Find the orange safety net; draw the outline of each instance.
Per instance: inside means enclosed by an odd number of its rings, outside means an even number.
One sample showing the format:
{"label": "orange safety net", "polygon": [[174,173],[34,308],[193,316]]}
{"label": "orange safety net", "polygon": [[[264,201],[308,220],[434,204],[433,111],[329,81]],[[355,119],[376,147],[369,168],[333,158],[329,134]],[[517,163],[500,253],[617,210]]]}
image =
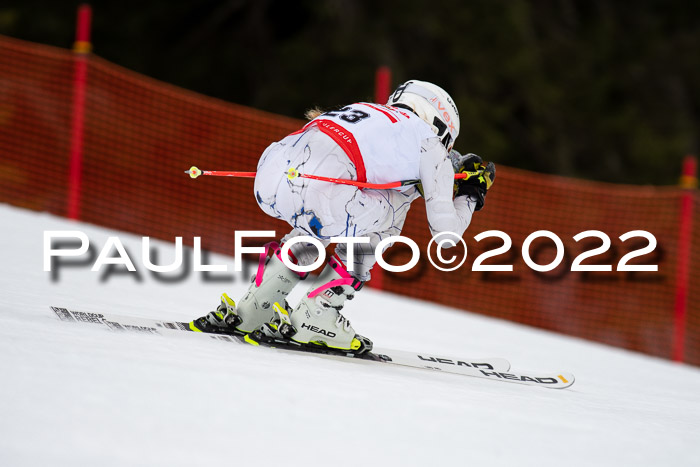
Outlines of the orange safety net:
{"label": "orange safety net", "polygon": [[[418,243],[423,253],[418,266],[404,273],[384,272],[376,281],[386,290],[670,359],[674,340],[678,338],[674,322],[681,188],[623,186],[583,181],[500,167],[484,210],[477,213],[465,236],[468,252],[466,263],[455,272],[440,272],[428,263],[425,252],[430,239],[422,201],[415,201],[402,234]],[[193,181],[182,172],[194,164],[204,169],[254,171],[260,154],[270,143],[299,128],[304,122],[205,97],[138,75],[94,56],[88,56],[79,216],[87,222],[171,241],[179,235],[187,242],[199,235],[206,250],[233,254],[233,230],[276,230],[280,236],[289,230],[287,224],[264,215],[255,202],[251,181],[212,177]],[[68,51],[20,41],[0,36],[0,202],[61,215],[67,214],[76,55]],[[696,241],[691,248],[689,291],[685,324],[684,361],[700,366],[700,298],[697,284],[700,277],[700,245]],[[525,264],[521,248],[527,236],[539,230],[552,231],[563,241],[564,255],[561,264],[550,272],[537,272]],[[658,272],[621,272],[614,270],[625,253],[644,247],[648,241],[638,237],[622,242],[618,236],[633,230],[649,230],[659,243],[653,252],[632,260],[628,264],[658,264]],[[572,236],[588,230],[601,230],[611,239],[611,248],[582,264],[611,264],[612,272],[571,272],[572,261],[581,253],[601,245],[601,239],[589,238],[576,242]],[[504,231],[513,242],[508,252],[486,260],[484,264],[513,264],[513,272],[476,272],[471,270],[476,257],[503,244],[497,237],[475,242],[474,235],[490,230]],[[551,239],[541,238],[533,241],[527,253],[537,265],[552,262],[557,252]],[[394,265],[407,262],[408,249],[397,244],[384,257]],[[694,238],[700,230],[700,197],[694,192]]]}

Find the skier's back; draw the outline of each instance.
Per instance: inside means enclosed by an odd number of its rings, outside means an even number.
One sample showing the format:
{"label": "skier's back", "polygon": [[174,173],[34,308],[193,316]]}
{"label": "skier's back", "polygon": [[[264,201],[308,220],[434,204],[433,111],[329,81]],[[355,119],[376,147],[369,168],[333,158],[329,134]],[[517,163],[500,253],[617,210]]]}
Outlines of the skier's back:
{"label": "skier's back", "polygon": [[[269,146],[261,156],[255,181],[255,194],[258,204],[268,215],[287,221],[294,229],[280,240],[282,244],[297,236],[313,237],[327,247],[332,237],[367,237],[369,242],[353,244],[351,252],[344,243],[338,245],[322,272],[312,283],[300,303],[293,309],[285,302],[286,295],[307,276],[293,271],[282,262],[279,243],[266,245],[272,253],[260,267],[247,293],[237,305],[224,293],[218,310],[192,322],[190,327],[206,332],[252,332],[260,329],[266,336],[291,339],[300,344],[360,353],[371,349],[371,340],[357,334],[340,312],[344,305],[370,278],[370,271],[375,262],[375,249],[382,239],[400,234],[411,202],[423,195],[431,233],[452,232],[461,237],[470,223],[473,212],[483,206],[485,195],[495,176],[494,164],[483,165],[480,158],[472,154],[463,156],[451,149],[459,132],[459,116],[455,104],[446,92],[434,84],[413,80],[399,86],[385,105],[360,102],[327,113],[313,112],[311,121],[300,130]],[[420,185],[388,190],[359,189],[353,186],[288,177],[289,169],[321,176],[373,183],[384,183],[400,180],[420,180]],[[306,242],[297,242],[289,248],[291,262],[304,267],[317,260],[318,248]],[[483,175],[454,182],[454,174],[467,169]]]}

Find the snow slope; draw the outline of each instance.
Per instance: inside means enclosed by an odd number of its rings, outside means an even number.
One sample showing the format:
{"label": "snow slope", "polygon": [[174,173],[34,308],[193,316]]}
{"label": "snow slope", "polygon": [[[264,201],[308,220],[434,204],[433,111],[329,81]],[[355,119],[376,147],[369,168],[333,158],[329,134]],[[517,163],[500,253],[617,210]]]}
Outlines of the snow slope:
{"label": "snow slope", "polygon": [[[140,238],[58,218],[0,205],[2,260],[0,306],[0,466],[47,465],[339,465],[583,465],[700,466],[700,369],[694,368],[367,289],[358,294],[346,313],[357,329],[381,346],[468,357],[503,356],[519,369],[573,371],[578,381],[568,390],[551,390],[404,368],[336,361],[202,339],[174,339],[130,333],[115,333],[97,327],[60,322],[47,307],[53,305],[147,317],[188,320],[212,308],[223,290],[239,297],[247,285],[239,273],[225,282],[207,283],[198,272],[169,285],[157,280],[140,266]],[[110,274],[105,281],[88,267],[62,269],[56,282],[42,267],[44,230],[82,230],[99,250],[111,234],[120,237],[140,271],[140,281],[132,274]],[[173,246],[159,242],[161,265],[173,257]],[[229,257],[211,255],[210,263],[234,265]]]}

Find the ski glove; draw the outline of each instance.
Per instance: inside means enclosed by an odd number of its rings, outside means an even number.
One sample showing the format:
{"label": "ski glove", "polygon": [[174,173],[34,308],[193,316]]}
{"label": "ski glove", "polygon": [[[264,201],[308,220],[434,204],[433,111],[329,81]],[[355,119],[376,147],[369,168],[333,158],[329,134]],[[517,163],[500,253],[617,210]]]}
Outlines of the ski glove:
{"label": "ski glove", "polygon": [[462,155],[455,151],[451,151],[450,156],[456,173],[463,173],[468,174],[466,178],[456,180],[454,186],[454,194],[455,198],[461,196],[468,196],[476,201],[476,211],[482,209],[485,201],[485,196],[495,180],[495,165],[492,161],[485,164],[480,156],[473,154]]}

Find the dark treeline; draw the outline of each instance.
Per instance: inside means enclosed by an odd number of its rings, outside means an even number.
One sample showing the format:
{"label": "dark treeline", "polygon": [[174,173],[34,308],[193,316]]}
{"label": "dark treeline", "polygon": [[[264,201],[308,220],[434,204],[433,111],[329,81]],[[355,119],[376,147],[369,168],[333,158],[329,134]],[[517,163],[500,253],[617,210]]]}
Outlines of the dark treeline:
{"label": "dark treeline", "polygon": [[[621,183],[676,184],[683,155],[697,152],[700,123],[700,1],[545,0],[481,0],[401,1],[335,0],[321,1],[229,0],[93,1],[93,52],[113,62],[161,80],[223,99],[299,118],[314,104],[325,108],[373,97],[374,70],[381,64],[392,68],[394,85],[410,77],[436,82],[453,95],[461,112],[462,131],[455,147],[463,152],[475,152],[495,162],[538,171]],[[0,34],[65,47],[72,46],[76,2],[58,1],[7,0],[0,5]]]}

